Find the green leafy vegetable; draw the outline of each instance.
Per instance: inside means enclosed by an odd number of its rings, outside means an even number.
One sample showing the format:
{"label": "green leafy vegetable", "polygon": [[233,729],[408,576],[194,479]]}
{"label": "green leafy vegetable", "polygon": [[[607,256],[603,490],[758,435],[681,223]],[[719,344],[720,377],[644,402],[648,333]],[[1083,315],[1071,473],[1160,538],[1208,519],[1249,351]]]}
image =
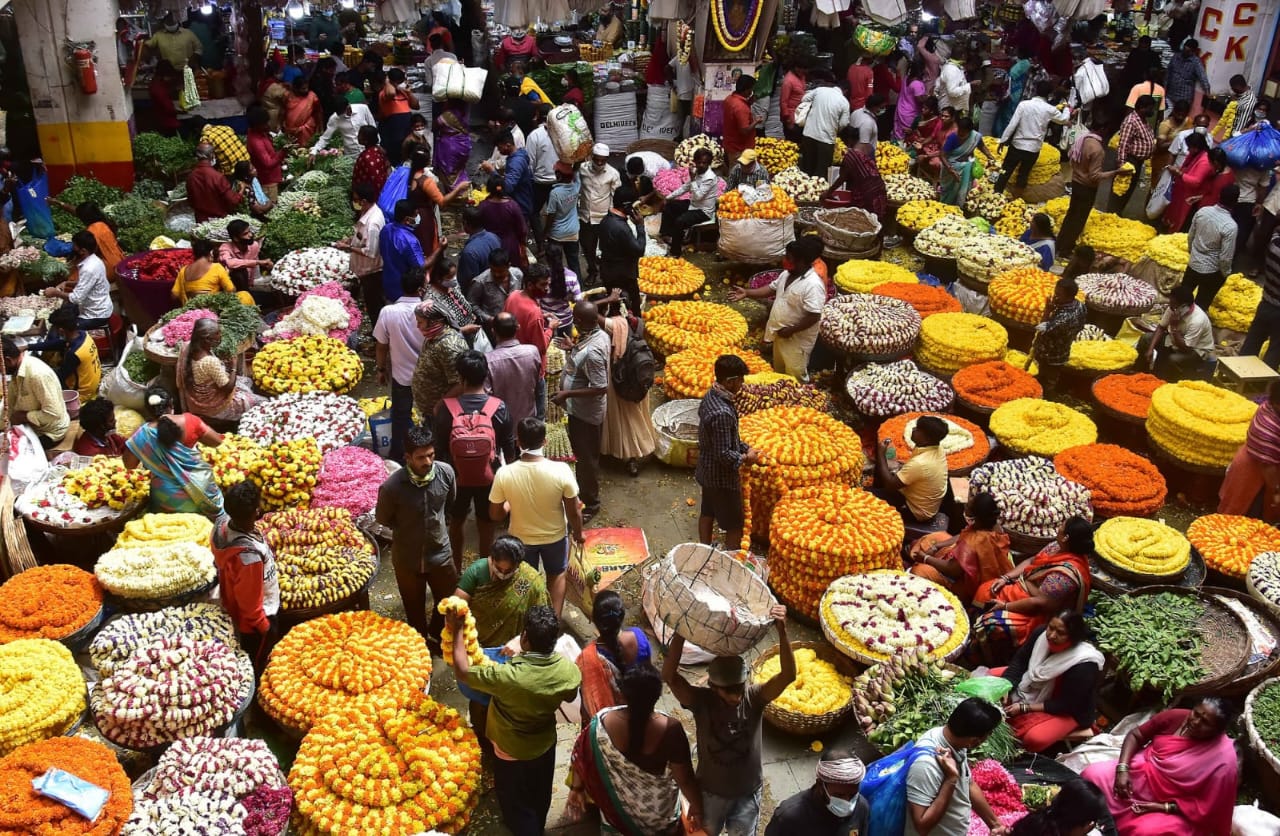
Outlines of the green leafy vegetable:
{"label": "green leafy vegetable", "polygon": [[232,293],[200,294],[190,299],[186,305],[166,313],[161,319],[161,323],[168,323],[181,314],[191,310],[208,309],[217,314],[222,334],[217,353],[225,357],[232,356],[244,343],[257,334],[261,324],[260,313],[257,305],[244,305],[236,294]]}
{"label": "green leafy vegetable", "polygon": [[133,142],[134,161],[136,170],[144,176],[168,183],[176,183],[179,177],[194,167],[194,144],[182,139],[166,137],[154,132],[145,132],[137,135]]}
{"label": "green leafy vegetable", "polygon": [[164,212],[150,200],[131,194],[123,199],[104,207],[104,213],[117,225],[117,239],[123,251],[127,253],[139,252],[148,249],[150,242],[157,236],[165,233]]}
{"label": "green leafy vegetable", "polygon": [[[64,189],[55,198],[74,207],[83,202],[92,202],[97,204],[100,209],[125,197],[124,191],[106,185],[94,179],[76,175],[71,178]],[[73,213],[53,205],[51,209],[55,226],[60,233],[74,233],[84,228],[84,225]]]}
{"label": "green leafy vegetable", "polygon": [[19,268],[20,273],[25,276],[39,281],[47,285],[52,285],[66,278],[69,274],[69,269],[65,261],[51,256],[41,249],[38,260],[26,262]]}
{"label": "green leafy vegetable", "polygon": [[162,200],[167,199],[168,189],[164,183],[156,179],[138,178],[130,195],[151,200]]}
{"label": "green leafy vegetable", "polygon": [[1280,757],[1280,683],[1273,683],[1260,690],[1254,698],[1251,717],[1255,729],[1263,742],[1274,756]]}
{"label": "green leafy vegetable", "polygon": [[325,246],[350,235],[353,227],[349,211],[341,219],[323,216],[319,218],[295,212],[271,219],[263,227],[261,235],[263,241],[262,252],[264,258],[277,260],[287,253],[295,250]]}
{"label": "green leafy vegetable", "polygon": [[1167,703],[1175,693],[1203,679],[1206,673],[1202,663],[1203,638],[1197,622],[1204,613],[1205,605],[1188,596],[1165,592],[1155,595],[1140,595],[1115,598],[1105,597],[1098,601],[1092,624],[1098,647],[1116,658],[1119,668],[1128,673],[1133,691],[1149,686],[1158,690]]}
{"label": "green leafy vegetable", "polygon": [[139,384],[147,384],[159,374],[160,370],[159,365],[148,359],[142,351],[132,351],[126,358],[123,365],[130,379]]}

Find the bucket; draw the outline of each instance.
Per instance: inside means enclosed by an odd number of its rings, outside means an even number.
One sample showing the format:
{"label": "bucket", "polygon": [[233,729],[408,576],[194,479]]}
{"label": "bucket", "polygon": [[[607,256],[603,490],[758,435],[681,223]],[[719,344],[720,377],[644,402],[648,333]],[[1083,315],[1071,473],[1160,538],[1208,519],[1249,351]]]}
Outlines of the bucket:
{"label": "bucket", "polygon": [[81,406],[79,392],[75,390],[63,390],[63,396],[69,418],[74,419],[78,418]]}
{"label": "bucket", "polygon": [[372,436],[373,450],[385,459],[389,456],[391,444],[392,422],[390,410],[384,410],[370,415],[368,420],[370,432]]}

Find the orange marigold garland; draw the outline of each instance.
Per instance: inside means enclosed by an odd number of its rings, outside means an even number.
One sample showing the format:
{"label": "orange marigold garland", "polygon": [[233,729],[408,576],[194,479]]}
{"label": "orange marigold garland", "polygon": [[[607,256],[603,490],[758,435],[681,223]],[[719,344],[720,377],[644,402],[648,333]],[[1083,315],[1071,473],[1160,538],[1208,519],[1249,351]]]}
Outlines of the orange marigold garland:
{"label": "orange marigold garland", "polygon": [[[132,812],[133,804],[130,781],[114,754],[103,744],[77,737],[56,737],[23,746],[0,760],[0,834],[56,834],[60,836],[114,836],[119,833]],[[90,822],[65,805],[35,792],[31,783],[51,768],[57,768],[108,791],[108,799],[98,818]]]}
{"label": "orange marigold garland", "polygon": [[943,288],[925,284],[910,284],[899,282],[890,282],[876,286],[871,292],[875,294],[898,299],[906,302],[914,308],[922,319],[935,313],[958,312],[962,310],[960,302]]}
{"label": "orange marigold garland", "polygon": [[1210,514],[1201,517],[1192,522],[1187,531],[1187,538],[1200,553],[1208,567],[1232,578],[1242,579],[1246,577],[1251,563],[1259,554],[1280,550],[1280,530],[1258,519],[1236,515]]}
{"label": "orange marigold garland", "polygon": [[1146,459],[1120,446],[1109,444],[1088,444],[1065,449],[1054,458],[1054,466],[1064,478],[1087,487],[1091,494],[1091,503],[1096,514],[1106,517],[1126,516],[1143,517],[1153,514],[1165,503],[1168,488],[1163,476],[1155,465]]}
{"label": "orange marigold garland", "polygon": [[1042,386],[1031,374],[1003,360],[996,360],[968,366],[957,371],[951,381],[958,398],[972,405],[987,408],[994,408],[1018,398],[1039,398],[1043,396]]}
{"label": "orange marigold garland", "polygon": [[[978,425],[954,415],[929,412],[909,412],[889,419],[882,423],[878,431],[878,439],[881,443],[886,439],[892,440],[898,461],[907,461],[914,450],[906,440],[906,427],[927,414],[942,419],[954,428],[942,445],[947,455],[948,470],[954,472],[974,467],[985,462],[990,453],[990,445],[984,432]],[[963,433],[968,433],[970,437],[966,444]]]}
{"label": "orange marigold garland", "polygon": [[1096,400],[1102,405],[1116,412],[1139,419],[1146,420],[1151,404],[1151,394],[1165,382],[1147,372],[1135,374],[1111,374],[1098,379],[1094,384],[1092,390]]}
{"label": "orange marigold garland", "polygon": [[868,492],[841,483],[831,483],[790,490],[774,507],[770,527],[770,584],[782,600],[809,618],[817,618],[820,599],[833,580],[844,575],[901,566],[899,553],[904,535],[902,516],[886,503]]}
{"label": "orange marigold garland", "polygon": [[480,748],[475,734],[454,710],[419,692],[403,703],[387,698],[363,697],[343,705],[318,720],[303,740],[287,779],[298,804],[294,820],[303,836],[344,836],[354,834],[411,834],[433,830],[455,834],[465,828],[478,800],[478,788],[481,777]]}
{"label": "orange marigold garland", "polygon": [[702,398],[715,381],[714,365],[719,356],[726,354],[734,354],[746,362],[749,374],[764,372],[771,369],[770,363],[754,351],[740,348],[727,349],[721,346],[700,345],[684,350],[667,357],[663,370],[663,386],[668,398]]}
{"label": "orange marigold garland", "polygon": [[99,614],[103,604],[103,589],[94,574],[70,565],[56,564],[29,569],[11,578],[0,587],[0,643],[26,638],[62,639],[83,628]]}

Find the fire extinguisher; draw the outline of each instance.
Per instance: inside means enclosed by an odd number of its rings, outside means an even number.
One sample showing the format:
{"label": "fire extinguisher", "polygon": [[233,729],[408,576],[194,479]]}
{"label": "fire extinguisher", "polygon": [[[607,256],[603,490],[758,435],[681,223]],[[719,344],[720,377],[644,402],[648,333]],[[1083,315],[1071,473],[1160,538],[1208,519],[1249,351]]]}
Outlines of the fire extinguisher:
{"label": "fire extinguisher", "polygon": [[95,94],[98,88],[93,53],[91,49],[81,47],[73,50],[73,59],[77,73],[77,79],[82,90],[86,94]]}

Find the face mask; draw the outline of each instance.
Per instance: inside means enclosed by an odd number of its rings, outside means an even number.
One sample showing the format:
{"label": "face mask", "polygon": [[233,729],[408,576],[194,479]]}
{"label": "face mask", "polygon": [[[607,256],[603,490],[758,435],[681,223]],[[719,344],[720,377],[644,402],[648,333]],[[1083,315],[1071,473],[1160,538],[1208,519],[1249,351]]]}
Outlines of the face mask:
{"label": "face mask", "polygon": [[455,279],[452,279],[441,282],[441,287],[448,289],[452,289],[458,287],[458,281]]}
{"label": "face mask", "polygon": [[176,24],[170,25],[166,24],[164,28],[166,32],[171,33],[176,33],[180,27]]}
{"label": "face mask", "polygon": [[1051,653],[1056,653],[1063,652],[1071,647],[1070,641],[1059,643],[1051,641],[1047,641],[1047,646]]}
{"label": "face mask", "polygon": [[255,242],[255,238],[251,237],[245,239],[241,239],[239,242],[240,246],[247,248],[251,246]]}
{"label": "face mask", "polygon": [[854,811],[858,797],[856,793],[853,799],[844,799],[831,796],[824,784],[824,790],[828,795],[828,800],[827,809],[830,813],[838,818],[844,818],[850,816]]}
{"label": "face mask", "polygon": [[1196,133],[1203,135],[1207,135],[1208,131],[1208,126],[1198,126],[1194,129]]}
{"label": "face mask", "polygon": [[426,474],[420,476],[415,473],[411,467],[406,469],[409,475],[411,483],[418,487],[425,487],[433,481],[436,475],[436,466],[434,460]]}
{"label": "face mask", "polygon": [[425,133],[426,133],[425,129],[418,129],[413,132],[415,136],[421,137],[425,137]]}
{"label": "face mask", "polygon": [[508,580],[514,576],[516,570],[514,568],[506,572],[499,571],[494,563],[490,562],[489,569],[492,580],[503,581]]}
{"label": "face mask", "polygon": [[1258,110],[1254,110],[1254,119],[1258,121],[1266,121],[1268,116],[1266,112]]}
{"label": "face mask", "polygon": [[566,78],[562,78],[561,80],[561,84],[566,88],[570,86],[570,80]]}

